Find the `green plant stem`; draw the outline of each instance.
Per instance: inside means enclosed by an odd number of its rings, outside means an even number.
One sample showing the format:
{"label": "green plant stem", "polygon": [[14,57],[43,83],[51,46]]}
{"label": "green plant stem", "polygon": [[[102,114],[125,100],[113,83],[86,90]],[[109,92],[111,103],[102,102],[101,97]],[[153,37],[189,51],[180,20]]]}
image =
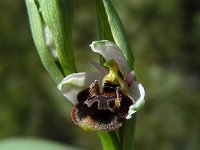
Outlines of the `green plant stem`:
{"label": "green plant stem", "polygon": [[122,140],[121,150],[133,150],[134,142],[135,127],[136,123],[136,114],[137,113],[133,114],[131,119],[130,120],[126,120],[124,125],[121,130],[123,131],[122,134],[120,133],[122,137],[119,138],[122,138],[121,142]]}
{"label": "green plant stem", "polygon": [[99,131],[98,134],[98,135],[100,139],[104,150],[120,150],[120,145],[118,141],[118,137],[117,137],[115,132],[114,131],[110,132],[103,131]]}

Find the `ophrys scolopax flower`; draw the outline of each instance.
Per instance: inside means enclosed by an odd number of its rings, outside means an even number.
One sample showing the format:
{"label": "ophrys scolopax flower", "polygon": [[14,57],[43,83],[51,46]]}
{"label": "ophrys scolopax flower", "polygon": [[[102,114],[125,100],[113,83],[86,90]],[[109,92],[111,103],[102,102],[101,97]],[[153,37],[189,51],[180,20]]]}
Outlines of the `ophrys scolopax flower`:
{"label": "ophrys scolopax flower", "polygon": [[94,63],[94,64],[100,72],[83,72],[71,74],[64,78],[58,87],[66,98],[70,101],[75,105],[72,111],[72,119],[74,123],[85,129],[92,130],[114,130],[122,126],[125,119],[130,119],[133,113],[134,113],[144,104],[144,100],[145,92],[143,86],[134,79],[134,71],[129,69],[127,62],[121,50],[112,42],[105,40],[92,42],[90,46],[93,51],[100,54],[104,57],[106,61],[102,67],[99,63]]}

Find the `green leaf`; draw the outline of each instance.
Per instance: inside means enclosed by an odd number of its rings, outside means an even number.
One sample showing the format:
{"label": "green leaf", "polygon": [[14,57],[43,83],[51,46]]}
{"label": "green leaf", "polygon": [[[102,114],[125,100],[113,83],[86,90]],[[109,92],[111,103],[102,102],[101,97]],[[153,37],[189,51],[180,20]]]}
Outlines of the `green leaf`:
{"label": "green leaf", "polygon": [[72,39],[72,18],[73,14],[72,9],[72,1],[70,0],[65,1],[57,0],[38,0],[41,13],[45,23],[50,30],[52,37],[54,41],[60,63],[64,71],[65,75],[72,74],[70,73],[76,72],[75,64],[74,59],[74,51]]}
{"label": "green leaf", "polygon": [[96,0],[96,9],[97,13],[98,27],[100,40],[108,40],[114,42],[114,41],[111,31],[108,21],[108,19],[105,11],[104,4],[103,6],[102,0]]}
{"label": "green leaf", "polygon": [[110,132],[103,131],[99,131],[98,134],[98,135],[100,139],[104,150],[120,150],[120,145],[118,141],[118,139],[115,132],[114,131]]}
{"label": "green leaf", "polygon": [[46,45],[44,31],[44,25],[42,21],[42,18],[40,17],[39,10],[34,0],[26,0],[26,4],[29,18],[31,29],[34,41],[35,44],[40,57],[42,62],[44,66],[51,76],[55,81],[58,84],[62,81],[63,77],[62,73],[60,71],[54,61]]}
{"label": "green leaf", "polygon": [[128,62],[129,67],[132,69],[133,69],[133,65],[134,59],[131,47],[127,37],[124,29],[120,19],[110,0],[103,0],[103,2],[108,19],[108,20],[111,30],[113,36],[116,44],[120,47],[123,52],[124,55]]}
{"label": "green leaf", "polygon": [[42,139],[26,138],[11,138],[9,139],[5,139],[0,141],[0,150],[81,150],[77,148],[75,148],[71,146],[66,145],[51,141]]}
{"label": "green leaf", "polygon": [[[97,14],[98,26],[99,36],[100,40],[105,40],[105,39],[110,41],[114,42],[114,41],[111,31],[108,21],[108,20],[105,10],[104,6],[102,2],[102,0],[96,0],[96,8]],[[101,64],[104,64],[105,63],[105,59],[101,56],[100,55],[100,60]]]}

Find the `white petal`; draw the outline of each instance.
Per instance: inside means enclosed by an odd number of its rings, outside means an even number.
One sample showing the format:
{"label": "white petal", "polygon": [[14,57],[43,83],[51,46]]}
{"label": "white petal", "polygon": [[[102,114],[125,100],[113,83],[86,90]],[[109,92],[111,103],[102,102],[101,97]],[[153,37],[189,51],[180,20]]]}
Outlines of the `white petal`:
{"label": "white petal", "polygon": [[78,100],[77,99],[77,95],[83,90],[89,87],[91,83],[92,83],[96,80],[102,81],[103,76],[99,73],[91,72],[80,72],[82,73],[77,73],[71,74],[64,78],[60,84],[58,85],[58,89],[62,92],[65,97],[74,104],[77,104]]}
{"label": "white petal", "polygon": [[128,67],[127,61],[126,60],[122,52],[114,43],[107,40],[102,40],[100,41],[96,41],[92,42],[92,44],[90,46],[93,51],[98,53],[102,55],[107,61],[111,59],[114,59],[117,63],[119,67],[119,69],[123,76],[126,77],[130,71]]}
{"label": "white petal", "polygon": [[127,115],[126,119],[130,119],[132,114],[133,114],[141,108],[145,103],[144,96],[145,98],[145,91],[142,85],[142,84],[139,83],[135,81],[133,81],[133,83],[130,88],[130,91],[127,93],[130,98],[136,100],[136,103],[135,103],[129,107],[128,115]]}

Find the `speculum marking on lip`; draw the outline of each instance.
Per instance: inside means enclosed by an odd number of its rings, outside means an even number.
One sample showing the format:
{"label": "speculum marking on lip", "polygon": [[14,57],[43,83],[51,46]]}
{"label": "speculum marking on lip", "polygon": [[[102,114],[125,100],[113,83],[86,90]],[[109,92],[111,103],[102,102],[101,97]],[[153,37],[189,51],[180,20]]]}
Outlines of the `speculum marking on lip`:
{"label": "speculum marking on lip", "polygon": [[95,130],[113,130],[120,127],[123,123],[128,112],[128,110],[129,106],[133,104],[132,100],[121,91],[118,89],[120,89],[118,85],[110,83],[111,82],[105,82],[101,93],[99,86],[98,81],[96,81],[90,85],[90,87],[84,90],[78,94],[78,103],[74,108],[72,116],[73,121],[77,124],[82,127],[86,125],[88,129]]}

